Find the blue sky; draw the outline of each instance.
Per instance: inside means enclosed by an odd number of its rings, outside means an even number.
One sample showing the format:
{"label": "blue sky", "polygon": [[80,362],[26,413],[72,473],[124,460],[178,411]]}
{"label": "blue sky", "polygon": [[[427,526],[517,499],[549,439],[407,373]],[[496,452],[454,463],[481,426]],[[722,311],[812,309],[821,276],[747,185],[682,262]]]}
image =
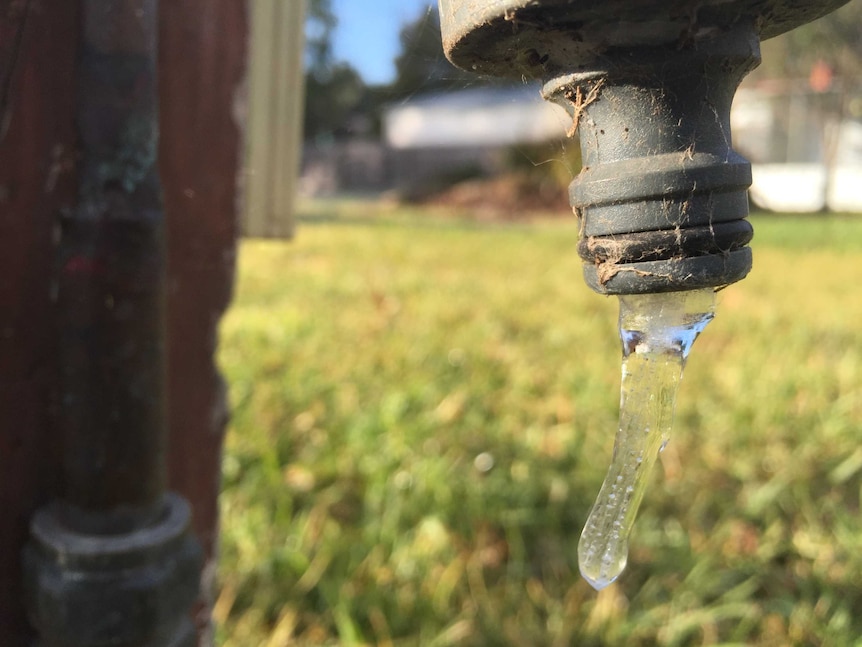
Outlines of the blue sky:
{"label": "blue sky", "polygon": [[376,84],[390,82],[394,75],[393,62],[399,51],[398,35],[401,26],[423,14],[432,3],[436,6],[436,0],[333,0],[332,7],[339,20],[334,39],[334,54],[336,59],[349,61],[359,71],[366,83]]}

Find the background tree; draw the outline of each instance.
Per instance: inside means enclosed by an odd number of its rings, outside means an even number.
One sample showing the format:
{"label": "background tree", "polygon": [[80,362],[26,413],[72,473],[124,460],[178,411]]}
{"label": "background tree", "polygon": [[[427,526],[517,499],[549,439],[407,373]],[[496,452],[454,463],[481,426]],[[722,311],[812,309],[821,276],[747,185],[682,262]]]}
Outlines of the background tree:
{"label": "background tree", "polygon": [[400,32],[401,51],[395,61],[396,73],[395,81],[387,88],[392,98],[407,98],[417,93],[458,90],[476,83],[479,77],[474,73],[468,73],[452,65],[445,57],[442,45],[439,13],[436,7],[432,7],[416,20],[403,26]]}
{"label": "background tree", "polygon": [[392,83],[384,86],[368,87],[351,63],[334,59],[332,40],[338,21],[332,9],[331,0],[310,0],[306,25],[306,90],[305,135],[307,139],[322,141],[348,136],[353,132],[352,124],[363,123],[372,132],[378,130],[380,116],[383,106],[426,92],[455,91],[474,84],[503,83],[512,82],[498,79],[483,78],[456,68],[445,57],[442,46],[439,14],[437,8],[430,8],[415,20],[404,25],[400,32],[400,52],[395,60],[396,74]]}
{"label": "background tree", "polygon": [[341,62],[330,65],[324,76],[310,72],[306,73],[305,128],[305,139],[319,140],[329,140],[341,138],[349,135],[351,131],[351,117],[364,111],[363,104],[367,94],[367,88],[359,73],[349,64]]}
{"label": "background tree", "polygon": [[332,64],[332,37],[337,24],[337,19],[331,7],[331,0],[308,0],[305,30],[306,44],[305,58],[306,62],[306,69],[314,75],[325,76]]}
{"label": "background tree", "polygon": [[348,134],[350,116],[360,110],[367,93],[366,86],[359,73],[349,63],[334,60],[332,38],[338,22],[331,5],[331,0],[309,0],[306,24],[306,50],[305,54],[306,72],[305,76],[306,92],[304,123],[305,138],[312,140],[331,140]]}

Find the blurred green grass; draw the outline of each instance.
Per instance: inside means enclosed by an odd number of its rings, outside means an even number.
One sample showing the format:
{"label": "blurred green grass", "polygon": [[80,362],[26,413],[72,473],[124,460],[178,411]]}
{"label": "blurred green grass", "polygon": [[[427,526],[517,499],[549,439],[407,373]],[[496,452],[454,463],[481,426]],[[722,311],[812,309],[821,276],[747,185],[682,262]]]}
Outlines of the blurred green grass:
{"label": "blurred green grass", "polygon": [[629,566],[619,581],[598,595],[577,575],[577,538],[609,461],[618,410],[619,348],[615,330],[617,301],[592,294],[582,283],[574,223],[554,221],[495,225],[375,204],[327,203],[306,206],[296,241],[242,243],[235,302],[222,324],[220,362],[229,385],[233,414],[224,454],[218,643],[225,647],[301,645],[481,646],[700,645],[859,645],[862,634],[862,446],[859,441],[862,413],[862,218],[828,216],[753,216],[755,267],[749,278],[720,292],[717,316],[694,347],[680,393],[674,433],[645,499],[632,540]]}

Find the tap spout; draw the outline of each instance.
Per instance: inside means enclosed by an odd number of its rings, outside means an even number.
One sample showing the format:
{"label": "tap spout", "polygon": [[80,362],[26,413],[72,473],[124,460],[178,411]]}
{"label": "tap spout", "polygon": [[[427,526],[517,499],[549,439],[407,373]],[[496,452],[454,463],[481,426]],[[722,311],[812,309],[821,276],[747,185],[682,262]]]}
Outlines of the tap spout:
{"label": "tap spout", "polygon": [[579,134],[584,169],[570,186],[570,202],[580,222],[579,254],[584,261],[584,277],[591,288],[603,294],[638,294],[681,291],[723,286],[744,278],[752,266],[747,190],[751,182],[750,164],[731,147],[730,107],[740,80],[760,62],[760,40],[783,33],[838,8],[848,0],[466,0],[439,0],[444,51],[455,65],[484,74],[543,80],[543,97],[564,106],[573,118],[569,135]]}

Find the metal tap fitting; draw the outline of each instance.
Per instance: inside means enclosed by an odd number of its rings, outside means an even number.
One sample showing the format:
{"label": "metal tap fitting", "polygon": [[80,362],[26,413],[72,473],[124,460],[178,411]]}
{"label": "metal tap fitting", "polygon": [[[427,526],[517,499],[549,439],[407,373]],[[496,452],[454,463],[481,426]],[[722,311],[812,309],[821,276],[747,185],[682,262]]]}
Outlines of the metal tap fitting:
{"label": "metal tap fitting", "polygon": [[570,202],[580,222],[579,254],[584,261],[584,277],[591,288],[602,294],[654,293],[723,286],[739,280],[750,272],[752,227],[747,221],[751,166],[731,146],[730,108],[738,83],[760,62],[759,39],[775,36],[836,9],[847,0],[675,0],[439,0],[444,49],[454,65],[484,74],[542,79],[544,97],[565,107],[573,119],[570,135],[579,130],[583,169],[570,186]]}

